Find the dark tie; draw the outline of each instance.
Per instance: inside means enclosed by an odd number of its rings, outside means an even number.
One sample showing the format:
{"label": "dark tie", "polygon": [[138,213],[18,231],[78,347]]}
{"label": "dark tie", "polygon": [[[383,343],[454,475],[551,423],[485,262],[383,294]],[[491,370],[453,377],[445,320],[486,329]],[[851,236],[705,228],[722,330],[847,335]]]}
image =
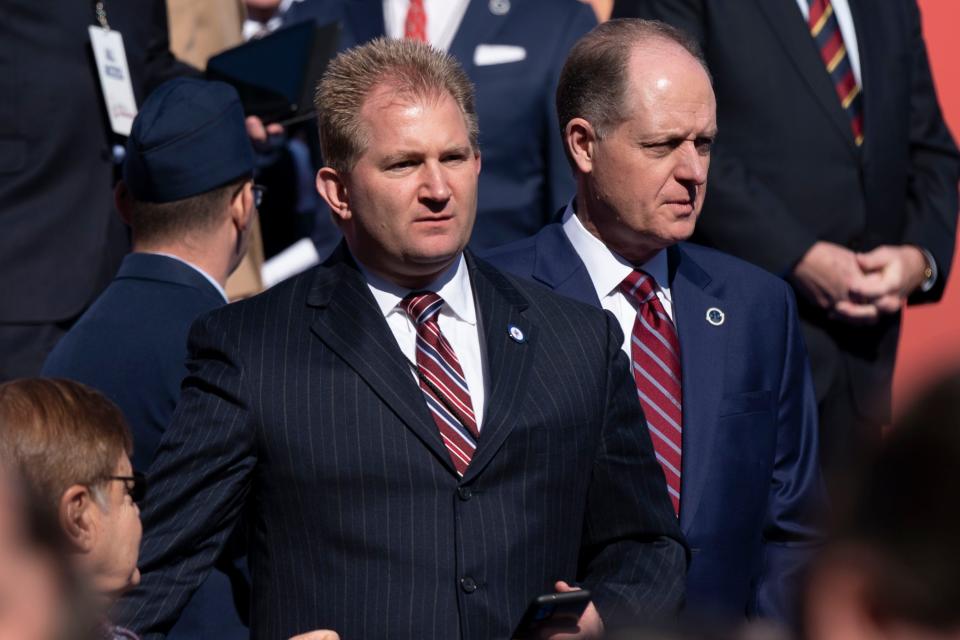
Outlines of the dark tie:
{"label": "dark tie", "polygon": [[479,434],[468,386],[458,359],[453,349],[441,332],[437,319],[444,300],[435,292],[412,292],[401,301],[400,306],[408,315],[416,327],[417,334],[416,349],[416,362],[421,390],[458,473],[461,477],[469,465]]}
{"label": "dark tie", "polygon": [[682,411],[680,345],[675,327],[656,295],[656,282],[643,270],[634,270],[620,285],[621,292],[636,302],[638,311],[634,324],[631,341],[631,368],[653,443],[655,454],[664,471],[669,495],[674,505],[675,513],[679,514],[682,460],[681,451]]}
{"label": "dark tie", "polygon": [[409,6],[405,21],[404,37],[410,39],[418,40],[423,42],[427,42],[426,22],[427,18],[423,2],[425,0],[410,0]]}
{"label": "dark tie", "polygon": [[830,0],[809,0],[809,24],[811,34],[815,41],[840,101],[849,119],[855,143],[859,146],[863,143],[863,114],[861,88],[856,80],[833,7]]}

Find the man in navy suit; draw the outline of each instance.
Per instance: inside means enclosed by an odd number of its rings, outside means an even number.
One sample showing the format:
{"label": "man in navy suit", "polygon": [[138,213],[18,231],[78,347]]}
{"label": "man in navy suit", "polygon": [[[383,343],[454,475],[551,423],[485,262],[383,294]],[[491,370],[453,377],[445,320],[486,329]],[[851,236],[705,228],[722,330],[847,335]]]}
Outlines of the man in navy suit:
{"label": "man in navy suit", "polygon": [[[188,329],[199,315],[226,304],[225,281],[243,258],[255,205],[252,146],[246,135],[242,108],[235,90],[226,84],[180,79],[162,84],[141,107],[128,140],[123,181],[117,185],[117,206],[131,226],[134,252],[126,257],[112,283],[57,345],[43,366],[43,375],[77,380],[98,389],[120,407],[131,426],[134,442],[133,467],[145,473],[175,409],[185,368]],[[248,588],[242,570],[242,550],[231,547],[194,597],[171,632],[170,638],[196,639],[245,637],[248,633],[244,621]]]}
{"label": "man in navy suit", "polygon": [[575,45],[561,76],[557,99],[562,134],[578,185],[577,194],[558,221],[533,237],[495,251],[488,257],[499,267],[537,281],[557,292],[611,312],[622,326],[637,388],[680,524],[694,552],[687,580],[689,611],[727,616],[757,615],[791,620],[797,579],[818,537],[810,512],[819,500],[816,413],[807,360],[791,292],[785,283],[740,260],[683,242],[692,234],[704,197],[711,145],[716,134],[715,101],[708,72],[695,44],[677,30],[661,23],[627,20],[604,23]]}
{"label": "man in navy suit", "polygon": [[316,94],[325,167],[318,174],[317,187],[335,215],[346,240],[324,264],[254,297],[204,315],[191,330],[189,370],[180,403],[151,470],[152,496],[145,510],[140,586],[123,601],[119,619],[149,637],[160,637],[207,572],[246,509],[251,526],[250,561],[254,586],[250,626],[255,638],[286,638],[320,628],[334,629],[344,640],[386,638],[484,640],[509,637],[531,599],[543,593],[586,586],[593,596],[574,637],[596,637],[604,625],[642,615],[671,615],[682,603],[685,552],[621,349],[621,329],[603,313],[497,271],[464,251],[475,217],[480,158],[476,114],[469,79],[452,58],[415,41],[380,39],[340,55],[328,68]]}

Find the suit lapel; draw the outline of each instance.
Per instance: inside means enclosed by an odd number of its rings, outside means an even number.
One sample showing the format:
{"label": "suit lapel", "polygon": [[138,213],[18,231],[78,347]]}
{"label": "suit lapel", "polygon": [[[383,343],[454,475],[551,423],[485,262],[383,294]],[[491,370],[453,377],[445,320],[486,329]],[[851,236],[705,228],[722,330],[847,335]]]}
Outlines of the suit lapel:
{"label": "suit lapel", "polygon": [[858,151],[854,141],[849,119],[841,105],[830,77],[826,71],[824,63],[813,39],[794,0],[754,0],[770,26],[777,35],[779,40],[798,72],[823,108],[839,134],[847,140],[851,153],[856,156]]}
{"label": "suit lapel", "polygon": [[687,532],[695,516],[707,480],[717,429],[717,418],[723,386],[726,331],[725,326],[715,326],[707,322],[706,317],[708,309],[715,307],[727,314],[734,313],[734,309],[726,309],[723,300],[715,296],[710,276],[696,264],[679,245],[668,250],[671,275],[671,294],[681,350],[683,413],[681,504],[680,519],[681,528]]}
{"label": "suit lapel", "polygon": [[[516,424],[515,416],[522,413],[522,405],[530,377],[529,370],[536,347],[537,327],[529,322],[522,312],[527,306],[526,298],[515,289],[502,274],[466,253],[478,313],[485,342],[486,360],[489,382],[485,403],[485,414],[477,447],[463,480],[467,482],[476,477],[493,458]],[[510,337],[509,327],[517,327],[522,333],[522,342]]]}
{"label": "suit lapel", "polygon": [[541,230],[537,235],[532,277],[536,280],[558,293],[596,307],[601,308],[600,301],[584,264],[564,232],[561,223],[553,223]]}
{"label": "suit lapel", "polygon": [[316,316],[311,328],[314,334],[351,367],[398,417],[434,454],[451,473],[455,473],[449,453],[442,442],[436,425],[412,376],[410,365],[397,344],[361,273],[342,246],[324,266],[319,267],[306,304],[317,309]]}
{"label": "suit lapel", "polygon": [[490,11],[489,4],[486,0],[471,0],[450,46],[449,53],[458,59],[468,73],[473,67],[474,52],[478,44],[489,43],[506,22],[507,15],[495,15]]}

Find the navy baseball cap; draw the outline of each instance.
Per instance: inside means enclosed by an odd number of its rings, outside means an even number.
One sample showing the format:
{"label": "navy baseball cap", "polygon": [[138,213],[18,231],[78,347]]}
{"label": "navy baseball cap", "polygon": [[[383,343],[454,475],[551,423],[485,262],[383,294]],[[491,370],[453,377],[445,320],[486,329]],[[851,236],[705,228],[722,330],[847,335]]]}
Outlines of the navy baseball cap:
{"label": "navy baseball cap", "polygon": [[139,201],[160,203],[169,202],[205,193],[239,178],[253,174],[254,152],[245,127],[244,111],[236,90],[226,83],[188,78],[176,78],[162,84],[148,96],[136,117],[127,141],[123,177],[133,197]]}

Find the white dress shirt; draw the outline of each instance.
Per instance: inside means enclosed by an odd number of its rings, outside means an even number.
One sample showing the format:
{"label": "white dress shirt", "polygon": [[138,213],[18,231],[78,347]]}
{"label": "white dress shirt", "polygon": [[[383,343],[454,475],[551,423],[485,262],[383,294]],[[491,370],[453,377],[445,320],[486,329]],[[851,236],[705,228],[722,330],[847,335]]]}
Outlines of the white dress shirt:
{"label": "white dress shirt", "polygon": [[[460,363],[469,390],[478,428],[482,425],[485,395],[488,381],[483,353],[482,331],[476,310],[472,286],[465,260],[461,254],[458,261],[444,272],[435,282],[424,288],[440,295],[445,301],[439,313],[438,321],[441,331],[454,350]],[[412,291],[379,278],[360,265],[369,287],[401,350],[410,362],[412,375],[419,385],[415,369],[416,359],[416,327],[405,311],[397,305]]]}
{"label": "white dress shirt", "polygon": [[267,22],[263,23],[247,18],[245,20],[242,26],[242,36],[244,41],[249,41],[255,37],[259,38],[274,32],[283,25],[283,16],[295,2],[301,2],[304,0],[281,0],[272,16]]}
{"label": "white dress shirt", "polygon": [[[430,44],[436,48],[445,51],[449,49],[469,4],[470,0],[424,0],[424,8],[427,18],[426,22],[427,36]],[[404,37],[406,18],[410,2],[406,0],[383,0],[383,11],[386,35],[391,38],[398,39]]]}
{"label": "white dress shirt", "polygon": [[[847,52],[856,81],[862,87],[857,37],[848,0],[831,0],[832,5]],[[795,0],[805,20],[809,23],[809,0]]]}
{"label": "white dress shirt", "polygon": [[177,261],[189,267],[197,272],[205,278],[218,292],[224,300],[225,302],[229,303],[229,299],[223,287],[208,273],[199,267],[175,255],[161,252],[146,252],[167,257]]}
{"label": "white dress shirt", "polygon": [[[622,293],[619,288],[620,283],[636,268],[629,262],[609,249],[606,245],[587,230],[574,213],[572,205],[568,205],[562,220],[563,229],[585,266],[603,308],[613,314],[618,321],[624,334],[622,350],[631,358],[631,337],[638,310],[634,299]],[[668,278],[668,267],[666,251],[659,251],[654,257],[639,267],[652,277],[658,286],[656,294],[669,317],[673,320],[672,300]]]}

